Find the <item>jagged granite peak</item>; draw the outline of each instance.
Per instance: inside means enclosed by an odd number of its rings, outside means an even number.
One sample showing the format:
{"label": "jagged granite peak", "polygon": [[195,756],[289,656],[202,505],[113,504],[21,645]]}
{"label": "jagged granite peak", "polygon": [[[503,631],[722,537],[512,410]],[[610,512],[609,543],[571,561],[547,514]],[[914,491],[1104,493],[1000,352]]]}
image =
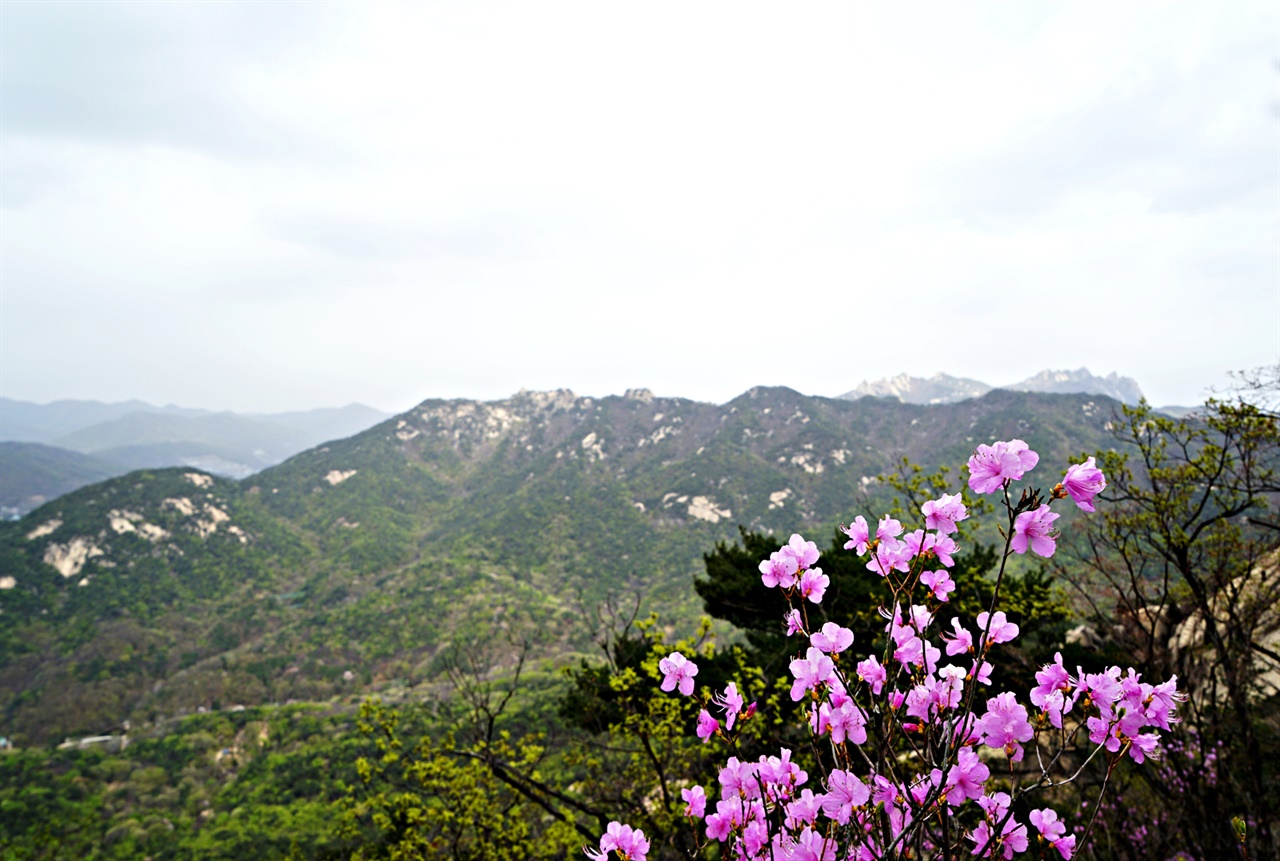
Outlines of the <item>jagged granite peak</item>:
{"label": "jagged granite peak", "polygon": [[1062,370],[1045,370],[1021,382],[1001,387],[1015,391],[1104,395],[1127,404],[1136,404],[1144,397],[1136,381],[1128,377],[1123,377],[1114,372],[1104,377],[1094,375],[1083,367],[1074,371]]}
{"label": "jagged granite peak", "polygon": [[881,397],[894,398],[905,403],[929,405],[956,403],[968,399],[982,396],[993,388],[989,385],[977,380],[956,377],[943,373],[939,373],[930,378],[913,377],[905,374],[872,382],[864,381],[851,391],[838,397],[847,400],[855,400],[862,397]]}
{"label": "jagged granite peak", "polygon": [[1114,372],[1104,377],[1093,375],[1086,367],[1074,371],[1060,370],[1046,370],[1017,383],[995,387],[977,380],[954,377],[941,372],[930,378],[912,377],[906,373],[872,382],[863,381],[857,388],[838,397],[845,400],[855,400],[862,397],[892,398],[904,403],[927,405],[950,404],[981,396],[996,388],[1013,391],[1065,394],[1083,394],[1104,395],[1127,404],[1135,404],[1144,397],[1138,385],[1132,378],[1121,376]]}

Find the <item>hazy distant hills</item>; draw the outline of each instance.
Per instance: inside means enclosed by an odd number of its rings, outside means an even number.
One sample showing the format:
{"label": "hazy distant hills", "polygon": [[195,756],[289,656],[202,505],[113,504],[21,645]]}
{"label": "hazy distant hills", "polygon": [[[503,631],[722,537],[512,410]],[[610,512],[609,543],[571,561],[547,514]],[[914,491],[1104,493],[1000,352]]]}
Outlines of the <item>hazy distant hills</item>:
{"label": "hazy distant hills", "polygon": [[36,443],[0,441],[0,510],[17,514],[31,510],[48,501],[83,486],[121,474],[120,467],[77,452]]}
{"label": "hazy distant hills", "polygon": [[[0,441],[43,444],[44,448],[5,446],[0,471],[0,504],[7,513],[23,513],[35,505],[94,480],[142,468],[188,466],[239,479],[326,440],[346,437],[385,419],[387,414],[362,405],[286,413],[259,415],[154,406],[138,401],[109,404],[89,401],[60,401],[42,405],[0,398]],[[67,451],[60,459],[48,447]],[[77,460],[71,454],[91,456]]]}
{"label": "hazy distant hills", "polygon": [[872,382],[863,381],[855,389],[839,397],[851,400],[867,396],[894,398],[904,403],[925,404],[950,404],[981,396],[995,388],[1013,391],[1102,395],[1130,405],[1137,404],[1143,396],[1138,384],[1133,379],[1112,373],[1104,377],[1094,375],[1084,368],[1073,371],[1045,370],[1020,382],[997,387],[972,379],[955,377],[942,373],[930,378],[911,377],[905,374]]}
{"label": "hazy distant hills", "polygon": [[861,513],[874,517],[888,502],[878,477],[906,456],[928,467],[961,465],[977,443],[1020,436],[1042,455],[1037,477],[1050,486],[1078,453],[1115,444],[1107,428],[1119,404],[1103,397],[994,391],[956,404],[924,406],[877,398],[850,400],[808,397],[786,388],[754,388],[722,406],[653,395],[643,389],[597,400],[567,392],[524,392],[502,401],[433,400],[345,439],[327,442],[238,482],[188,469],[147,470],[81,488],[0,529],[0,716],[11,735],[30,741],[102,730],[128,716],[136,721],[213,704],[308,700],[358,693],[392,679],[411,684],[433,678],[452,643],[496,635],[531,637],[543,655],[588,648],[595,631],[586,623],[605,600],[638,595],[667,621],[692,622],[700,607],[690,585],[705,552],[736,535],[738,525],[785,535],[801,528],[826,547],[838,523]]}
{"label": "hazy distant hills", "polygon": [[0,441],[14,441],[52,443],[60,437],[91,426],[116,420],[132,413],[189,416],[209,414],[207,410],[187,409],[171,405],[159,407],[137,400],[113,403],[77,400],[64,400],[43,404],[38,404],[0,397]]}

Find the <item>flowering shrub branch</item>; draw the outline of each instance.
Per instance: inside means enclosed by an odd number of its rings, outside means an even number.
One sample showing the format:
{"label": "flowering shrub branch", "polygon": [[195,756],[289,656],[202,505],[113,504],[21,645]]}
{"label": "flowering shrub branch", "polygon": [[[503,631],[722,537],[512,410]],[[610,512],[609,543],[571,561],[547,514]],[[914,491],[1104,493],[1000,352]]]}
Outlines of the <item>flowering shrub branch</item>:
{"label": "flowering shrub branch", "polygon": [[[846,549],[866,559],[866,569],[881,578],[889,596],[880,609],[887,637],[879,654],[855,652],[854,632],[835,623],[811,625],[809,609],[822,603],[830,582],[819,566],[818,546],[796,534],[759,566],[761,583],[787,597],[786,631],[801,641],[790,664],[792,702],[805,703],[803,712],[819,775],[810,776],[787,748],[751,763],[740,759],[739,736],[756,712],[732,682],[711,698],[704,693],[694,732],[705,743],[715,738],[728,755],[713,812],[707,813],[712,794],[699,785],[681,789],[688,820],[700,825],[699,850],[721,843],[720,857],[801,861],[979,857],[1009,859],[1033,846],[1069,859],[1088,838],[1093,818],[1080,834],[1069,834],[1056,809],[1032,806],[1031,797],[1074,781],[1095,758],[1107,762],[1099,798],[1125,757],[1139,764],[1159,753],[1160,730],[1169,730],[1181,699],[1175,677],[1155,686],[1143,681],[1136,671],[1114,666],[1100,673],[1069,672],[1059,654],[1041,668],[1024,702],[1012,691],[988,693],[1001,646],[1019,637],[1020,629],[998,607],[1006,566],[1013,554],[1054,555],[1058,537],[1052,503],[1068,499],[1088,513],[1107,480],[1092,458],[1071,466],[1053,490],[1022,489],[1015,499],[1011,490],[1040,460],[1021,439],[979,446],[969,461],[969,489],[976,494],[999,494],[1005,511],[1004,544],[990,605],[969,629],[954,618],[950,634],[931,631],[938,609],[950,600],[958,524],[971,516],[961,494],[944,494],[921,505],[923,527],[907,533],[899,521],[885,515],[873,527],[861,515],[845,528]],[[614,821],[589,856],[644,861],[650,844],[642,831]],[[697,665],[677,650],[659,662],[663,691],[695,696]]]}

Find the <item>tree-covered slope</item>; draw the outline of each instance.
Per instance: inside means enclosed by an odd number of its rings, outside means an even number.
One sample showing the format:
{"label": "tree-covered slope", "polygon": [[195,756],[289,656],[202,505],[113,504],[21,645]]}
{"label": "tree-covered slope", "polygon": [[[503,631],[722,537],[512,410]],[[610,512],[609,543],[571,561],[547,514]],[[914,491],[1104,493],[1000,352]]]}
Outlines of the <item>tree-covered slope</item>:
{"label": "tree-covered slope", "polygon": [[220,704],[319,699],[387,684],[429,682],[451,644],[469,636],[531,637],[546,654],[589,647],[593,629],[583,621],[609,598],[641,602],[673,622],[691,622],[700,607],[691,585],[709,548],[736,535],[739,524],[758,531],[830,533],[838,522],[881,512],[889,500],[878,477],[907,457],[926,466],[960,466],[977,443],[1020,436],[1040,452],[1045,470],[1057,471],[1080,452],[1106,446],[1113,402],[1091,396],[995,392],[960,404],[924,407],[877,399],[850,401],[806,397],[786,388],[756,388],[721,406],[632,391],[626,397],[586,398],[567,392],[523,393],[500,402],[430,401],[362,433],[312,449],[238,483],[182,469],[138,473],[82,489],[0,529],[0,732],[32,742]]}

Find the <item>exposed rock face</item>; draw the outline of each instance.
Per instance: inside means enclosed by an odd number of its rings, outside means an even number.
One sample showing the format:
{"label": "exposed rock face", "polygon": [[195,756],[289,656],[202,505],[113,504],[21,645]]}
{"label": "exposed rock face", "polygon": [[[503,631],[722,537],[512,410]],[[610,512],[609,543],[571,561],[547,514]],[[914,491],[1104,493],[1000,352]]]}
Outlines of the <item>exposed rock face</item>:
{"label": "exposed rock face", "polygon": [[[1214,596],[1209,608],[1220,630],[1235,622],[1245,624],[1251,634],[1250,641],[1260,648],[1250,653],[1256,678],[1252,695],[1260,700],[1280,695],[1280,662],[1273,657],[1280,652],[1280,552],[1275,552],[1261,560],[1248,574],[1237,578]],[[1163,634],[1169,641],[1179,668],[1187,672],[1216,666],[1216,653],[1206,638],[1207,630],[1205,614],[1198,611],[1175,626],[1156,627],[1157,634]],[[1219,678],[1219,685],[1205,685],[1202,678],[1201,689],[1216,690],[1219,696],[1225,697],[1226,684]]]}
{"label": "exposed rock face", "polygon": [[995,388],[1017,391],[1065,394],[1088,394],[1103,395],[1128,404],[1136,404],[1144,396],[1135,380],[1112,373],[1104,377],[1095,376],[1084,367],[1074,371],[1046,370],[1017,383],[995,387],[977,380],[953,377],[942,372],[929,378],[914,377],[904,374],[872,382],[863,381],[853,390],[838,397],[851,401],[866,396],[893,398],[901,402],[926,405],[950,404],[981,396]]}
{"label": "exposed rock face", "polygon": [[906,374],[872,382],[864,381],[853,390],[839,396],[843,399],[852,400],[866,396],[895,398],[901,402],[917,404],[949,404],[981,396],[992,389],[991,385],[975,380],[953,377],[944,373],[939,373],[930,378],[912,377]]}
{"label": "exposed rock face", "polygon": [[1054,393],[1078,393],[1104,395],[1127,404],[1136,405],[1144,395],[1134,379],[1120,376],[1114,372],[1104,377],[1094,376],[1086,367],[1074,371],[1058,370],[1046,370],[1018,383],[1001,387],[1007,389],[1017,391]]}
{"label": "exposed rock face", "polygon": [[692,517],[712,523],[717,523],[722,519],[729,519],[732,515],[731,510],[718,508],[715,500],[705,496],[694,496],[688,503],[688,514]]}
{"label": "exposed rock face", "polygon": [[78,575],[86,562],[93,557],[103,555],[103,551],[87,537],[75,537],[65,544],[51,543],[47,546],[42,560],[55,569],[66,579]]}
{"label": "exposed rock face", "polygon": [[62,519],[51,519],[32,530],[26,536],[27,540],[33,540],[51,534],[59,528],[62,524]]}
{"label": "exposed rock face", "polygon": [[108,522],[113,531],[117,534],[135,533],[153,543],[169,537],[170,533],[158,525],[147,522],[140,513],[125,510],[113,510],[108,513]]}

